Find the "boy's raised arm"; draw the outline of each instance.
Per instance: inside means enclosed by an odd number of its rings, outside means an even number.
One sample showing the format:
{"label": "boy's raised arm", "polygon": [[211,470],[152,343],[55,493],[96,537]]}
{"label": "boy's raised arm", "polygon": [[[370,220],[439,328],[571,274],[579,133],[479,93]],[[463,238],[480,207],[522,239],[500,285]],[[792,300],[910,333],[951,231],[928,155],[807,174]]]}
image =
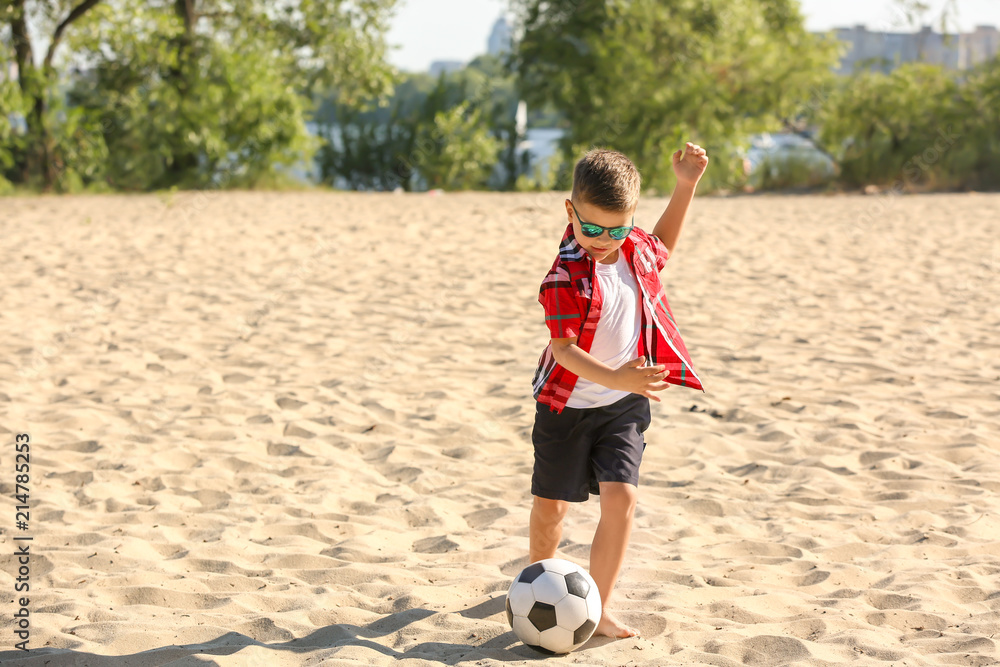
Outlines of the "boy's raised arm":
{"label": "boy's raised arm", "polygon": [[666,208],[654,228],[652,234],[660,239],[671,255],[673,255],[691,202],[694,196],[696,187],[707,166],[709,159],[705,150],[689,141],[684,148],[674,153],[672,157],[674,171],[677,178],[677,183]]}

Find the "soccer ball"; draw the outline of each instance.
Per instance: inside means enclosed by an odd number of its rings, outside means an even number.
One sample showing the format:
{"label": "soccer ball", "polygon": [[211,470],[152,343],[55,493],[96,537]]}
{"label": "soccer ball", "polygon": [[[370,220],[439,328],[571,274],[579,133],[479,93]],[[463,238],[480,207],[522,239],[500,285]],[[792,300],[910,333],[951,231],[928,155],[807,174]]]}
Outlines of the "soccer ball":
{"label": "soccer ball", "polygon": [[526,646],[546,654],[561,654],[568,653],[578,648],[593,635],[602,614],[600,594],[593,579],[583,568],[566,560],[553,558],[539,561],[523,569],[511,585],[506,598],[507,620],[518,637]]}

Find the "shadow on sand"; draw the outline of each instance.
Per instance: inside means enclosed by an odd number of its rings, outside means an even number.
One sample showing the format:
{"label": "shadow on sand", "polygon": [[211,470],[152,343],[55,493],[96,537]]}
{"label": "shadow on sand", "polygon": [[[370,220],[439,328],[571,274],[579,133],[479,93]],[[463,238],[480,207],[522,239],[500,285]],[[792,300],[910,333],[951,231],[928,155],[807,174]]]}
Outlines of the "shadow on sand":
{"label": "shadow on sand", "polygon": [[[454,664],[462,660],[491,659],[503,662],[545,659],[542,655],[520,644],[514,634],[509,631],[480,644],[472,636],[468,645],[426,641],[398,651],[371,640],[392,634],[413,623],[437,614],[454,613],[466,618],[481,620],[504,611],[504,596],[498,596],[470,608],[454,612],[442,612],[419,608],[405,610],[384,617],[364,627],[348,624],[341,624],[324,627],[306,636],[284,642],[268,643],[258,641],[239,633],[230,632],[210,641],[196,644],[163,646],[128,655],[109,656],[69,649],[34,648],[29,652],[14,650],[0,652],[0,665],[7,667],[156,667],[169,664],[197,666],[219,665],[211,657],[232,655],[247,647],[258,647],[277,653],[272,658],[257,652],[239,664],[249,667],[295,664],[292,655],[280,656],[277,652],[300,654],[304,663],[308,654],[348,646],[366,648],[390,660],[419,659],[431,664]],[[335,655],[325,656],[336,660]]]}

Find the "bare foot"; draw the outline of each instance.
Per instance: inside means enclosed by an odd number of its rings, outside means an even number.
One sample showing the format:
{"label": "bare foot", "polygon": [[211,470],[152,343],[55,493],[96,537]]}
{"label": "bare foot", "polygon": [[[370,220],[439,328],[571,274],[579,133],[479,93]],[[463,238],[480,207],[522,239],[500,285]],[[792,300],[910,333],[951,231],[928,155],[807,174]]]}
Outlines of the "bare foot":
{"label": "bare foot", "polygon": [[607,636],[617,638],[624,638],[638,636],[640,635],[639,631],[622,623],[608,611],[604,610],[602,613],[602,617],[595,631],[594,635]]}

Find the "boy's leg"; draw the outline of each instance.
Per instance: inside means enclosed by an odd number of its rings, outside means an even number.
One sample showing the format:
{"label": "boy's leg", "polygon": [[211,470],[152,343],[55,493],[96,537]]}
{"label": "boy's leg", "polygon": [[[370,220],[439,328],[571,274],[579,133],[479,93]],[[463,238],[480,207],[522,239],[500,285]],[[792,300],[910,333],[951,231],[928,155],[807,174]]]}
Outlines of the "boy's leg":
{"label": "boy's leg", "polygon": [[534,450],[534,464],[531,482],[531,491],[533,498],[529,527],[529,558],[531,563],[555,556],[562,534],[562,523],[571,502],[582,502],[589,499],[590,471],[589,453],[591,445],[591,429],[588,419],[591,411],[566,408],[560,413],[552,412],[547,405],[537,403],[532,438]]}
{"label": "boy's leg", "polygon": [[535,496],[530,516],[529,543],[529,562],[533,563],[541,560],[554,557],[562,535],[562,523],[569,506],[569,501],[556,500]]}
{"label": "boy's leg", "polygon": [[636,636],[638,631],[623,624],[608,611],[612,594],[623,564],[630,537],[637,498],[637,488],[642,455],[646,445],[643,434],[650,425],[651,416],[648,398],[633,394],[605,408],[605,419],[600,431],[596,434],[591,459],[600,496],[601,516],[591,549],[590,572],[601,593],[603,613],[595,633],[615,637]]}
{"label": "boy's leg", "polygon": [[631,532],[637,497],[637,489],[633,484],[618,482],[600,482],[601,517],[592,544],[590,558],[590,573],[597,584],[601,594],[603,614],[595,634],[616,637],[638,636],[638,631],[623,624],[608,611],[608,604],[623,564]]}

